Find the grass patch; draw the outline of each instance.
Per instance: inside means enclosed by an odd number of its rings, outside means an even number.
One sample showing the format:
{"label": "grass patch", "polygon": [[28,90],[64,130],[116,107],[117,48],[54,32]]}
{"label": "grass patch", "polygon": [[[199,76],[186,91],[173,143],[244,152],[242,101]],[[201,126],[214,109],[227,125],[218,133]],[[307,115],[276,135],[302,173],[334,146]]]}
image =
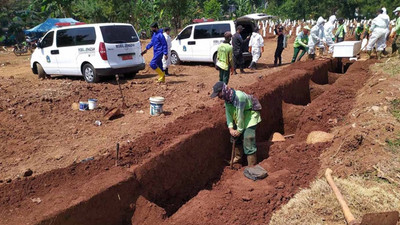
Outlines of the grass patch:
{"label": "grass patch", "polygon": [[[270,225],[323,225],[327,224],[332,225],[343,225],[344,217],[340,205],[336,199],[330,187],[325,179],[318,179],[312,183],[309,189],[302,190],[297,194],[285,205],[282,208],[275,212],[270,221]],[[400,210],[400,195],[391,184],[369,180],[358,177],[350,177],[346,179],[334,178],[336,184],[346,200],[351,211],[357,219],[361,219],[363,215],[367,213]]]}
{"label": "grass patch", "polygon": [[398,153],[400,149],[400,135],[398,135],[398,138],[394,139],[386,139],[385,141],[387,145],[386,149],[392,152],[393,153]]}
{"label": "grass patch", "polygon": [[397,57],[393,57],[388,59],[384,62],[382,63],[377,63],[372,66],[372,70],[375,71],[382,72],[391,76],[396,76],[400,74],[400,67],[398,66],[400,62],[400,59]]}
{"label": "grass patch", "polygon": [[395,99],[391,101],[391,106],[390,111],[392,115],[396,118],[399,123],[400,121],[400,99]]}

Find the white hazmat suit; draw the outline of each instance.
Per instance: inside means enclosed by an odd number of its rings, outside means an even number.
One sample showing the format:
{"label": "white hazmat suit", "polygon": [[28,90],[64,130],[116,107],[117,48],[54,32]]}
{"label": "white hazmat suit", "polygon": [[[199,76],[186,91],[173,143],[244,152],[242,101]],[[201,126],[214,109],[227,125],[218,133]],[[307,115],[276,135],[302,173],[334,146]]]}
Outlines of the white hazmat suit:
{"label": "white hazmat suit", "polygon": [[251,47],[252,58],[252,62],[258,63],[257,62],[261,56],[262,47],[264,46],[264,41],[261,35],[257,32],[253,32],[249,42],[249,47]]}
{"label": "white hazmat suit", "polygon": [[324,25],[324,29],[325,35],[326,43],[329,47],[329,53],[332,53],[333,51],[333,45],[334,43],[333,38],[336,36],[333,33],[333,31],[335,27],[336,16],[335,15],[331,15],[333,16],[330,16],[329,21]]}
{"label": "white hazmat suit", "polygon": [[165,59],[166,58],[162,57],[162,63],[164,72],[171,64],[171,51],[172,41],[170,36],[165,32],[163,34],[167,44],[168,52],[168,57],[165,61]]}
{"label": "white hazmat suit", "polygon": [[389,21],[388,17],[387,15],[379,14],[377,17],[372,20],[372,25],[371,23],[370,31],[372,32],[367,47],[367,51],[372,51],[372,49],[375,45],[376,43],[376,48],[378,52],[381,52],[386,46],[386,35],[388,31]]}
{"label": "white hazmat suit", "polygon": [[323,40],[325,36],[324,28],[325,20],[321,17],[319,17],[317,21],[316,25],[313,26],[310,32],[310,36],[308,44],[309,50],[308,54],[312,56],[310,57],[314,57],[315,53],[315,49],[316,45],[323,46]]}

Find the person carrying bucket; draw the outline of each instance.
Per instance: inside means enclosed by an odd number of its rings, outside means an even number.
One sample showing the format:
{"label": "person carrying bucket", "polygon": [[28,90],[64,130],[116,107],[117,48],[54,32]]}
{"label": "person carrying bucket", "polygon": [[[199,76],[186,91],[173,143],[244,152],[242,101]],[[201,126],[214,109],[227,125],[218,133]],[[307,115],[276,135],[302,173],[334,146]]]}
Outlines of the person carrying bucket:
{"label": "person carrying bucket", "polygon": [[243,153],[247,155],[248,166],[253,166],[257,164],[257,160],[256,153],[257,149],[256,144],[256,126],[261,122],[261,118],[260,114],[261,106],[259,102],[256,98],[241,91],[230,88],[223,82],[219,81],[213,87],[213,91],[210,97],[214,98],[218,96],[220,99],[225,100],[225,107],[227,123],[231,137],[231,143],[235,142],[234,157],[233,163],[240,163]]}
{"label": "person carrying bucket", "polygon": [[156,81],[159,83],[165,83],[165,74],[162,70],[163,66],[162,61],[163,55],[165,60],[169,59],[168,58],[168,48],[166,40],[163,34],[163,30],[158,28],[158,24],[159,23],[155,22],[151,25],[151,28],[153,33],[152,38],[150,42],[146,47],[146,49],[140,54],[144,55],[147,51],[149,49],[153,47],[153,58],[150,63],[150,67],[154,70],[156,71],[159,76],[158,80]]}

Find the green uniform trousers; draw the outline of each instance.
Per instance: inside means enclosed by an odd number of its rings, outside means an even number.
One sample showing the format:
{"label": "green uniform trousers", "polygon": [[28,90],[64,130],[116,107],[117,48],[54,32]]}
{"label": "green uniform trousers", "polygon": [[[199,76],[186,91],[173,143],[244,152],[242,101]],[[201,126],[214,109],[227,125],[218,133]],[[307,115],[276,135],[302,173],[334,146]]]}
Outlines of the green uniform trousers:
{"label": "green uniform trousers", "polygon": [[228,84],[230,75],[230,71],[228,70],[224,70],[220,68],[219,69],[219,81],[221,81],[225,83],[226,84]]}
{"label": "green uniform trousers", "polygon": [[396,36],[392,44],[392,53],[396,53],[394,52],[398,51],[400,57],[400,35],[396,35]]}
{"label": "green uniform trousers", "polygon": [[293,64],[295,62],[300,51],[301,50],[302,50],[302,54],[301,52],[300,56],[297,61],[300,61],[301,59],[308,50],[308,47],[300,46],[298,47],[294,47],[294,53],[292,61]]}
{"label": "green uniform trousers", "polygon": [[253,126],[245,129],[244,129],[243,133],[238,138],[234,139],[235,138],[231,137],[231,141],[232,143],[235,139],[236,140],[236,145],[240,145],[243,144],[243,146],[244,154],[249,155],[256,153],[257,149],[256,144],[256,126],[258,125]]}

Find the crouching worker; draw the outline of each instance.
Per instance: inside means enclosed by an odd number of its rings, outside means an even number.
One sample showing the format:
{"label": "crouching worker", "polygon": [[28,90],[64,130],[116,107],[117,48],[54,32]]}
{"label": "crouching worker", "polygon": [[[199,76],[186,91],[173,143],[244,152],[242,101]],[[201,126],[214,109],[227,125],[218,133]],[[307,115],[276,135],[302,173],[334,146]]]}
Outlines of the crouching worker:
{"label": "crouching worker", "polygon": [[[303,29],[303,31],[298,34],[295,40],[294,45],[294,53],[293,58],[291,62],[293,63],[297,61],[300,61],[301,59],[308,50],[308,42],[309,38],[308,34],[310,30],[311,29],[307,26],[306,25]],[[299,58],[297,60],[298,53],[299,55],[300,50],[302,50],[302,53],[301,53]]]}
{"label": "crouching worker", "polygon": [[253,166],[257,164],[257,160],[256,153],[257,149],[256,144],[256,125],[261,122],[260,112],[261,106],[259,102],[256,98],[241,91],[230,88],[222,82],[217,82],[213,88],[213,93],[211,94],[211,98],[218,97],[225,101],[225,107],[227,123],[231,137],[231,142],[236,141],[234,163],[241,163],[243,152],[247,157],[248,165]]}

